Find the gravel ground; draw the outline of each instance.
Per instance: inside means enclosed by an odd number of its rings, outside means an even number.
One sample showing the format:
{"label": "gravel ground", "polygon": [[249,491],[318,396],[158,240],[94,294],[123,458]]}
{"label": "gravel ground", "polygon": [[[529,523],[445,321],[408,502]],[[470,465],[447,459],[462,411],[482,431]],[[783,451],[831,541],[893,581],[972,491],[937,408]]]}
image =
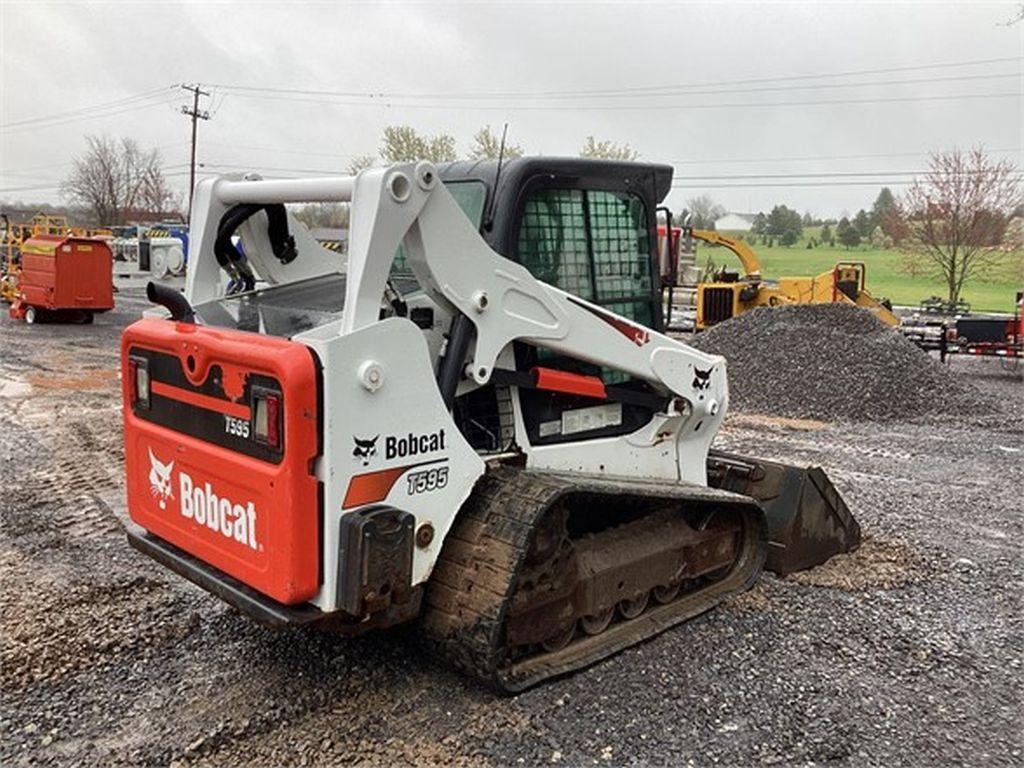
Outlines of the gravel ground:
{"label": "gravel ground", "polygon": [[964,416],[989,415],[999,407],[964,377],[951,375],[949,369],[862,309],[841,303],[754,309],[713,327],[693,338],[694,347],[726,356],[733,408],[755,412],[843,421],[890,421],[942,417],[951,412]]}
{"label": "gravel ground", "polygon": [[118,329],[142,309],[138,295],[121,293],[117,311],[89,326],[24,326],[0,317],[0,574],[4,599],[0,606],[0,762],[4,764],[221,765],[342,764],[565,765],[796,764],[911,765],[1024,763],[1023,570],[1020,542],[1024,534],[1024,392],[1019,375],[990,360],[955,360],[949,367],[956,380],[971,382],[1000,406],[997,415],[966,421],[953,411],[927,423],[828,423],[749,412],[731,414],[719,442],[725,448],[778,459],[819,463],[828,469],[869,537],[859,552],[788,580],[767,576],[749,593],[711,613],[581,673],[511,698],[499,698],[424,658],[413,626],[348,640],[317,633],[266,631],[133,552],[125,542],[116,366]]}

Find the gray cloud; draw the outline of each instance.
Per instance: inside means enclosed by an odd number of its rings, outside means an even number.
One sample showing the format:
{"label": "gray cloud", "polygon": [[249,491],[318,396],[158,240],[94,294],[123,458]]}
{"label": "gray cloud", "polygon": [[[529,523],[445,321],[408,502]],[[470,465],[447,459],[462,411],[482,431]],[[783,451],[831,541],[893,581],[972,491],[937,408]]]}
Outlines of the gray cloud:
{"label": "gray cloud", "polygon": [[[464,149],[480,124],[509,122],[512,138],[534,153],[575,154],[586,134],[632,144],[645,160],[672,162],[682,183],[669,200],[678,209],[685,198],[706,190],[731,210],[758,210],[778,202],[828,215],[869,205],[882,181],[908,178],[885,175],[924,168],[927,150],[982,143],[1022,161],[1021,62],[833,79],[832,83],[928,80],[932,82],[806,89],[819,81],[794,80],[726,87],[715,83],[1021,56],[1024,25],[999,26],[1014,11],[1015,3],[929,4],[403,4],[7,3],[0,5],[2,60],[1,124],[64,112],[182,82],[356,92],[434,94],[427,109],[406,103],[354,106],[342,97],[332,104],[248,96],[214,87],[214,119],[201,125],[199,159],[205,163],[287,169],[342,170],[347,156],[375,152],[383,126],[403,122],[429,132],[450,131]],[[146,145],[160,147],[175,184],[184,187],[188,121],[177,111],[186,94],[169,90],[151,106],[101,118],[0,133],[0,190],[0,199],[56,200],[55,184],[89,132],[134,136]],[[580,104],[580,100],[493,100],[488,110],[456,94],[629,89],[676,83],[709,83],[707,90],[744,90],[729,94],[587,99],[591,109],[550,109]],[[893,99],[1010,92],[1018,97],[777,106],[781,102]],[[807,178],[726,179],[765,174],[827,174],[815,179],[844,186],[806,186]],[[1013,73],[1011,79],[936,81],[936,77]],[[775,105],[710,109],[718,103]],[[680,109],[621,109],[625,106],[670,106]],[[835,175],[881,171],[877,178]],[[740,186],[768,183],[802,186]]]}

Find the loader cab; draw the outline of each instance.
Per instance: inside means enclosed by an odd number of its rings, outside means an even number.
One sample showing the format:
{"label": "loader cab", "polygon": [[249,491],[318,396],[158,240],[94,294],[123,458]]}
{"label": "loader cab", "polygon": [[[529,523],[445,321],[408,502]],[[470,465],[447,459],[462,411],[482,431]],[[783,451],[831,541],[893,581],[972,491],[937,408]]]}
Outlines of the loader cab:
{"label": "loader cab", "polygon": [[[537,278],[657,331],[663,328],[656,230],[656,207],[669,191],[673,170],[668,166],[588,159],[521,158],[503,162],[499,172],[498,161],[462,161],[439,167],[440,177],[494,251],[526,267]],[[650,420],[651,409],[637,405],[596,406],[591,398],[565,394],[522,389],[518,392],[524,423],[531,444],[544,445],[625,434],[634,431]],[[650,386],[616,371],[518,343],[515,350],[517,370],[529,370],[536,365],[600,377],[608,384],[650,393]],[[464,431],[478,449],[498,449],[500,425],[483,422],[484,414],[495,413],[493,386],[466,396],[457,405]],[[574,421],[577,413],[589,428],[576,431],[560,426]]]}
{"label": "loader cab", "polygon": [[[460,161],[439,167],[439,175],[479,229],[486,242],[498,253],[525,266],[537,278],[656,330],[662,330],[661,289],[657,263],[656,208],[671,188],[671,166],[600,160],[532,157],[506,160],[499,169],[497,161]],[[479,194],[485,196],[480,208]]]}

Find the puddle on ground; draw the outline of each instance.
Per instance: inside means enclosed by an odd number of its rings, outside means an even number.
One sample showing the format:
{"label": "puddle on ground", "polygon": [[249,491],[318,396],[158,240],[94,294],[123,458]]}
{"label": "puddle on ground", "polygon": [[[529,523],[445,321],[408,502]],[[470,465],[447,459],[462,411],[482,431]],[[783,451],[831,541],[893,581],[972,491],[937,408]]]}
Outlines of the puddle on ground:
{"label": "puddle on ground", "polygon": [[17,379],[0,377],[0,398],[14,398],[26,396],[31,393],[33,387],[31,383]]}

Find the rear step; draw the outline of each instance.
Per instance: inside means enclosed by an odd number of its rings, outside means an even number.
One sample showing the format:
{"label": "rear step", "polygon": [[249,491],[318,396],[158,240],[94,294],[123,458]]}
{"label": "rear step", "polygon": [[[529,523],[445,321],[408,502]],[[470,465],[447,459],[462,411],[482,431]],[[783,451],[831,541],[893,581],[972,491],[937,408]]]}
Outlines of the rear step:
{"label": "rear step", "polygon": [[274,629],[315,624],[329,617],[308,603],[292,606],[281,604],[216,569],[181,549],[158,537],[131,526],[127,532],[128,543],[135,549],[222,600],[237,610],[264,625]]}
{"label": "rear step", "polygon": [[[551,474],[504,467],[490,467],[462,509],[438,559],[426,595],[422,624],[428,643],[455,666],[504,692],[517,692],[548,679],[585,667],[710,609],[728,597],[746,590],[758,579],[766,552],[766,528],[762,511],[753,500],[715,489],[698,486]],[[546,515],[555,513],[563,500],[575,495],[634,500],[636,508],[664,511],[667,505],[681,511],[708,513],[725,511],[738,520],[734,559],[725,574],[686,580],[693,588],[666,604],[649,607],[634,618],[625,618],[594,634],[571,630],[578,617],[561,617],[571,623],[564,647],[515,645],[509,642],[510,623],[524,611],[516,597],[521,577],[537,555],[536,536]],[[577,597],[591,585],[584,581],[571,590]],[[679,549],[708,538],[698,533]],[[593,556],[584,544],[579,548],[582,558]],[[623,557],[622,552],[609,552],[608,561]],[[562,586],[556,577],[548,588],[553,591]],[[586,536],[604,537],[605,532]]]}
{"label": "rear step", "polygon": [[835,555],[855,551],[861,543],[861,529],[837,490],[820,467],[800,467],[711,450],[707,461],[709,485],[756,499],[764,509],[768,525],[769,545],[765,569],[783,575],[820,565]]}

